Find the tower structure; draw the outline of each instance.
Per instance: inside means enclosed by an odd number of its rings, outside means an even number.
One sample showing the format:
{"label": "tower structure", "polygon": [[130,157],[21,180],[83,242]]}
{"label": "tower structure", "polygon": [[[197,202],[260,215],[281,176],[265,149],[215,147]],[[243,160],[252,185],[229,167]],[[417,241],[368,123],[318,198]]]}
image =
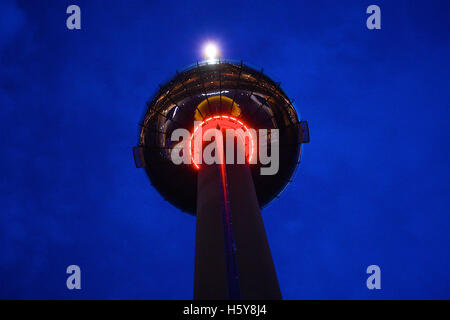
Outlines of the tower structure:
{"label": "tower structure", "polygon": [[[149,102],[141,123],[137,145],[133,150],[136,166],[144,167],[151,183],[165,199],[181,210],[197,217],[194,284],[194,299],[278,299],[282,298],[260,210],[280,194],[290,181],[299,163],[302,144],[310,141],[307,122],[300,121],[291,101],[277,83],[260,71],[241,62],[213,59],[194,64],[176,75],[159,89]],[[269,152],[276,152],[271,146],[276,142],[279,150],[279,164],[276,174],[262,175],[261,170],[266,165],[250,158],[258,156],[259,144],[249,136],[245,139],[236,138],[236,155],[241,147],[245,154],[245,161],[241,163],[199,163],[192,145],[197,132],[206,132],[208,128],[224,132],[228,128],[240,129],[242,131],[267,129],[266,140]],[[171,140],[174,130],[183,128],[190,131],[189,151],[190,163],[175,164],[172,158],[172,152],[179,147],[179,142]],[[220,158],[225,159],[226,154],[222,151]],[[270,134],[277,129],[278,135]],[[200,153],[205,145],[201,144]]]}

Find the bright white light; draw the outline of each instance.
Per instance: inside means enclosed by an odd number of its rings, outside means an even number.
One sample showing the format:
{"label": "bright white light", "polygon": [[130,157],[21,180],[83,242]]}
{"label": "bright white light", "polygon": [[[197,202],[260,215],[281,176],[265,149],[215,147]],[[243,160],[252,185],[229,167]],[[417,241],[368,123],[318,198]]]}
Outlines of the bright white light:
{"label": "bright white light", "polygon": [[207,43],[204,48],[204,58],[208,60],[213,60],[218,58],[220,53],[219,54],[219,50],[216,44],[212,43]]}

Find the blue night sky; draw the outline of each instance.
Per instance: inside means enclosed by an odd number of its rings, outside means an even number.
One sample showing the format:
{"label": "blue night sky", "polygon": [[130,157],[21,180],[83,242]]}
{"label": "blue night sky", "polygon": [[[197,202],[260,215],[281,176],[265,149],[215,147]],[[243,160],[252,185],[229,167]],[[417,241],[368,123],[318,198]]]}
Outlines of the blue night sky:
{"label": "blue night sky", "polygon": [[[191,299],[193,288],[195,218],[180,212],[164,200],[150,185],[143,169],[135,169],[131,150],[137,141],[138,124],[146,103],[159,84],[170,78],[175,72],[200,59],[201,46],[207,39],[219,42],[225,58],[243,60],[264,69],[294,100],[300,116],[309,122],[312,143],[304,145],[301,164],[291,185],[262,212],[283,295],[287,299],[415,299],[450,298],[449,143],[449,43],[450,1],[229,1],[222,3],[211,1],[25,1],[1,0],[0,5],[0,121],[1,138],[0,221],[0,298],[39,299]],[[82,30],[66,29],[66,7],[72,3],[81,6]],[[82,271],[82,290],[66,289],[66,266],[78,264]],[[381,6],[382,30],[366,29],[366,9],[371,3]],[[366,268],[373,263],[381,267],[381,290],[366,289]]]}

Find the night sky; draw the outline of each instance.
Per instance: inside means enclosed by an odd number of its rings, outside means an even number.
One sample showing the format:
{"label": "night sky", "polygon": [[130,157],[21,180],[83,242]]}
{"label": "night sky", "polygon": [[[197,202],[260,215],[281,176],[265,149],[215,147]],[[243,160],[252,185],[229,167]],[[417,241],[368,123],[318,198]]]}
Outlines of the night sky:
{"label": "night sky", "polygon": [[[293,98],[300,117],[309,122],[311,142],[303,147],[302,162],[291,185],[262,212],[284,299],[450,299],[449,143],[450,95],[449,85],[450,1],[174,1],[23,1],[1,0],[0,5],[0,128],[1,132],[0,223],[0,299],[192,299],[193,293],[195,218],[180,212],[167,202],[151,187],[143,169],[135,169],[132,153],[145,103],[159,86],[184,67],[201,59],[201,46],[210,39],[220,44],[224,58],[237,59],[263,68]],[[82,267],[82,290],[66,289],[66,267],[74,263]],[[81,30],[66,29],[66,7],[72,3],[81,6]],[[381,6],[381,30],[366,29],[366,8],[373,3]],[[366,267],[375,263],[381,267],[381,290],[366,289]]]}

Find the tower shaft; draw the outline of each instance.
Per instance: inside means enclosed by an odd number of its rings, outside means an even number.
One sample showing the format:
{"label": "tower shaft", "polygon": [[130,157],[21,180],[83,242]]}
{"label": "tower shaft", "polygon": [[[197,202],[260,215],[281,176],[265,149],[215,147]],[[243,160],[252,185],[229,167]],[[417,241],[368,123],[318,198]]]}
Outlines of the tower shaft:
{"label": "tower shaft", "polygon": [[197,218],[195,264],[194,285],[194,299],[282,299],[281,294],[257,199],[254,185],[249,166],[236,164],[209,165],[203,164],[198,172],[197,193]]}

